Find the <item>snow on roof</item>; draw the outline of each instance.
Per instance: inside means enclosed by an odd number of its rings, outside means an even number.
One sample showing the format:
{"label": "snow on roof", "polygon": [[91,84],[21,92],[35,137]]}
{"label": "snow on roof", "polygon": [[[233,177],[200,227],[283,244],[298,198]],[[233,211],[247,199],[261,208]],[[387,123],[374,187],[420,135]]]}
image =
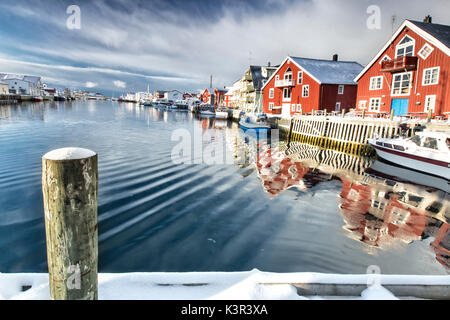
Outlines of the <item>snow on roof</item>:
{"label": "snow on roof", "polygon": [[297,57],[290,57],[293,61],[304,69],[323,84],[355,84],[354,79],[361,71],[364,67],[357,62],[337,61],[313,59]]}
{"label": "snow on roof", "polygon": [[448,47],[450,48],[450,27],[449,25],[445,25],[432,23],[428,23],[410,20],[407,20],[423,30],[431,35],[444,44]]}

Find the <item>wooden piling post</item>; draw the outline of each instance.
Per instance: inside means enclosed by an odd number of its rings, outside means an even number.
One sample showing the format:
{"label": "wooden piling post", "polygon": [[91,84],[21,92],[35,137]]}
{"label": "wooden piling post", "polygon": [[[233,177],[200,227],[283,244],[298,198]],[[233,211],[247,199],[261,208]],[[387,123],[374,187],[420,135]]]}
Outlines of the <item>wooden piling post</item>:
{"label": "wooden piling post", "polygon": [[394,114],[394,110],[392,107],[390,114],[390,121],[393,121]]}
{"label": "wooden piling post", "polygon": [[346,112],[345,108],[343,109],[342,110],[342,118],[345,118],[345,110]]}
{"label": "wooden piling post", "polygon": [[428,109],[427,118],[427,122],[429,123],[431,122],[432,114],[432,109],[430,108]]}
{"label": "wooden piling post", "polygon": [[288,145],[290,145],[293,128],[294,120],[292,117],[290,120],[290,124],[288,138]]}
{"label": "wooden piling post", "polygon": [[53,300],[98,300],[98,233],[97,229],[98,187],[98,159],[97,154],[87,149],[71,148],[65,148],[52,151],[43,156],[42,162],[43,166],[42,179],[45,219],[50,295]]}
{"label": "wooden piling post", "polygon": [[362,114],[362,119],[366,118],[365,117],[365,109],[363,109]]}

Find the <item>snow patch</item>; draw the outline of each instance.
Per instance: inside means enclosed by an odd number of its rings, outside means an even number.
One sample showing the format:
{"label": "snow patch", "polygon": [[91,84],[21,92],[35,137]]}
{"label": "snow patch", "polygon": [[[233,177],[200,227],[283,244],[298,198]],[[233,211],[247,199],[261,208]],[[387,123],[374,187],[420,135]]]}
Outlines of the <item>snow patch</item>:
{"label": "snow patch", "polygon": [[43,158],[49,160],[75,160],[88,158],[92,157],[96,155],[96,153],[90,150],[81,148],[69,147],[71,148],[66,148],[58,149],[51,151],[44,155]]}

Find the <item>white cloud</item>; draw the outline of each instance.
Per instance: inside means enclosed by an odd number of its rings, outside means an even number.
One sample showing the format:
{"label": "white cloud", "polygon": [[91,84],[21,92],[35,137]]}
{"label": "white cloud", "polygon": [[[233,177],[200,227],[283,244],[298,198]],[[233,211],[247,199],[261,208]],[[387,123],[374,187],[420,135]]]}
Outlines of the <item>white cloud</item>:
{"label": "white cloud", "polygon": [[85,87],[89,88],[93,88],[98,86],[98,83],[96,83],[88,81],[88,82],[85,83]]}
{"label": "white cloud", "polygon": [[[50,44],[59,43],[56,47],[43,42],[40,46],[33,45],[32,40],[6,41],[21,51],[40,57],[47,57],[48,69],[41,65],[40,72],[53,78],[73,78],[84,84],[86,78],[102,87],[115,89],[124,87],[115,83],[121,79],[129,89],[143,90],[149,82],[154,89],[189,89],[209,86],[209,76],[213,74],[213,85],[218,87],[229,86],[242,75],[249,63],[257,65],[270,62],[274,65],[280,63],[288,54],[306,57],[329,59],[337,52],[340,60],[353,60],[365,65],[390,37],[392,32],[391,17],[396,14],[395,30],[404,19],[422,20],[426,14],[431,14],[435,23],[449,24],[450,0],[416,0],[402,1],[380,0],[339,0],[281,1],[271,5],[266,4],[266,9],[255,11],[237,7],[245,5],[231,3],[225,6],[220,15],[209,20],[196,15],[188,16],[181,10],[149,10],[126,1],[126,10],[118,10],[100,0],[90,8],[81,7],[83,16],[81,31],[68,31],[52,18],[56,16],[53,9],[36,7],[36,16],[52,21],[51,32],[45,33]],[[366,27],[368,5],[379,5],[381,14],[381,30],[371,30]],[[24,68],[24,59],[11,56],[9,60],[16,60],[16,68]],[[31,63],[27,68],[35,75],[36,69]],[[71,63],[90,67],[70,67]],[[64,63],[52,63],[63,59]],[[73,41],[67,41],[68,35]]]}
{"label": "white cloud", "polygon": [[122,81],[116,80],[117,81],[113,81],[114,85],[119,88],[126,88],[126,83]]}

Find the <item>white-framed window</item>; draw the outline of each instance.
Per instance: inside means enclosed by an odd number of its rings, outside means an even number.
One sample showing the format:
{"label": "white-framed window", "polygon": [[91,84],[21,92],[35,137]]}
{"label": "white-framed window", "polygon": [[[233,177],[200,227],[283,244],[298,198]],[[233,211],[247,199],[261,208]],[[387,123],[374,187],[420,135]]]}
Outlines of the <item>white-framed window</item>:
{"label": "white-framed window", "polygon": [[385,56],[379,61],[379,65],[380,64],[385,61],[390,60],[392,59],[387,55],[383,55]]}
{"label": "white-framed window", "polygon": [[344,85],[339,85],[338,88],[338,93],[339,95],[343,95],[344,93]]}
{"label": "white-framed window", "polygon": [[434,49],[434,48],[427,43],[419,50],[418,55],[419,56],[424,60],[428,59],[427,58],[431,53]]}
{"label": "white-framed window", "polygon": [[285,71],[284,75],[284,79],[287,80],[292,80],[292,70],[289,68]]}
{"label": "white-framed window", "polygon": [[382,98],[371,98],[369,102],[369,111],[372,112],[378,112],[380,111],[381,99]]}
{"label": "white-framed window", "polygon": [[274,88],[270,88],[269,91],[269,98],[274,98]]}
{"label": "white-framed window", "polygon": [[436,101],[436,95],[427,95],[425,99],[424,110],[424,112],[428,112],[429,109],[431,109],[433,113],[434,113]]}
{"label": "white-framed window", "polygon": [[280,79],[279,75],[276,75],[275,79],[277,80],[275,81],[279,81],[279,77]]}
{"label": "white-framed window", "polygon": [[370,85],[369,90],[377,90],[382,89],[383,79],[383,77],[381,76],[377,76],[375,77],[371,77],[370,80]]}
{"label": "white-framed window", "polygon": [[396,47],[396,56],[394,57],[413,56],[414,52],[415,40],[410,37],[406,34],[405,36],[399,43]]}
{"label": "white-framed window", "polygon": [[275,103],[271,102],[269,104],[269,111],[273,110],[274,106],[274,104]]}
{"label": "white-framed window", "polygon": [[309,85],[303,85],[302,90],[302,97],[309,97]]}
{"label": "white-framed window", "polygon": [[283,88],[283,100],[290,100],[291,98],[291,89],[289,88]]}
{"label": "white-framed window", "polygon": [[299,71],[298,74],[298,78],[297,80],[298,84],[302,84],[303,82],[303,71]]}
{"label": "white-framed window", "polygon": [[341,111],[341,102],[337,102],[335,107],[335,111]]}
{"label": "white-framed window", "polygon": [[440,67],[436,67],[432,68],[424,69],[422,83],[422,85],[431,85],[438,84],[439,80],[439,75]]}
{"label": "white-framed window", "polygon": [[362,109],[366,109],[367,103],[367,101],[365,100],[360,100],[359,103],[359,108]]}
{"label": "white-framed window", "polygon": [[297,112],[302,112],[302,109],[301,104],[297,104]]}
{"label": "white-framed window", "polygon": [[296,106],[297,105],[293,104],[291,106],[291,111],[294,112],[296,111]]}
{"label": "white-framed window", "polygon": [[410,93],[412,72],[403,72],[405,73],[401,73],[395,74],[393,75],[392,84],[392,90],[391,95],[396,96],[409,95]]}

